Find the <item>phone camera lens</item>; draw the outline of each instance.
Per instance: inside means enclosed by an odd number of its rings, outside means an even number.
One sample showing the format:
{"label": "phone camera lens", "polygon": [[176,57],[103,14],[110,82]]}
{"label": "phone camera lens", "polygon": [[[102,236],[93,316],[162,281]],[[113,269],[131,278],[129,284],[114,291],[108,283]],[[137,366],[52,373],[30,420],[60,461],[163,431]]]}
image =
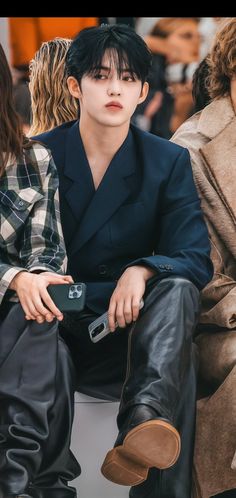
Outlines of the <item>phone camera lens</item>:
{"label": "phone camera lens", "polygon": [[105,324],[103,323],[99,325],[93,330],[92,336],[95,337],[104,330],[105,326]]}

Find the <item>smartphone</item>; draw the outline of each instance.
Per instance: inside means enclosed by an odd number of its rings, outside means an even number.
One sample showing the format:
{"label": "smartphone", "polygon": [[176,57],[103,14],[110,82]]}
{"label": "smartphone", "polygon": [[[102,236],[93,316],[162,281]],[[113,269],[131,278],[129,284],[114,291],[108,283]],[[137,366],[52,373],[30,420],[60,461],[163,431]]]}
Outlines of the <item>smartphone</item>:
{"label": "smartphone", "polygon": [[[104,314],[99,317],[88,326],[88,329],[91,341],[95,343],[99,341],[104,337],[111,332],[109,326],[108,316],[108,312],[105,312]],[[143,298],[140,302],[140,309],[142,309],[144,305],[144,303]],[[116,324],[116,328],[118,326],[117,322]]]}
{"label": "smartphone", "polygon": [[83,310],[85,305],[86,293],[86,284],[81,282],[70,284],[52,284],[47,287],[47,291],[55,304],[61,312],[79,312]]}

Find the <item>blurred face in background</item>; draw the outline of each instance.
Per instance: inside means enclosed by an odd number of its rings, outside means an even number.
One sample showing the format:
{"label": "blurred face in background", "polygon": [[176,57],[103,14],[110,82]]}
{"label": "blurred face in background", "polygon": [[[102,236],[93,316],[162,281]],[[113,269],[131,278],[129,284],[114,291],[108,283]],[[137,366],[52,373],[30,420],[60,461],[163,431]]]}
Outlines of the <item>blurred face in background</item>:
{"label": "blurred face in background", "polygon": [[180,21],[176,24],[176,28],[169,34],[168,38],[168,42],[185,52],[186,59],[186,63],[195,61],[199,60],[200,43],[201,39],[200,38],[200,34],[198,30],[198,24],[195,20],[187,19],[184,21]]}
{"label": "blurred face in background", "polygon": [[162,38],[168,46],[168,54],[167,59],[168,63],[173,63],[180,62],[187,64],[199,60],[200,46],[201,38],[198,27],[198,20],[195,18],[161,18],[155,25],[150,34],[150,35]]}

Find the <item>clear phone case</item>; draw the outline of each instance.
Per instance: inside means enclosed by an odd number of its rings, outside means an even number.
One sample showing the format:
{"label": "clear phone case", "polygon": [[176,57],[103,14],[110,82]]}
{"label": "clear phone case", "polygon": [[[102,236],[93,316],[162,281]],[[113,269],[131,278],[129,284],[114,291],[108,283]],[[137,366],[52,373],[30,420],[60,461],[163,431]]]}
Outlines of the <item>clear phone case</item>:
{"label": "clear phone case", "polygon": [[[88,329],[91,341],[95,343],[99,341],[109,333],[111,332],[109,326],[108,318],[108,314],[106,311],[104,314],[99,317],[88,326]],[[144,302],[145,301],[141,300],[140,305],[140,310],[144,306]],[[118,324],[116,324],[117,328]]]}

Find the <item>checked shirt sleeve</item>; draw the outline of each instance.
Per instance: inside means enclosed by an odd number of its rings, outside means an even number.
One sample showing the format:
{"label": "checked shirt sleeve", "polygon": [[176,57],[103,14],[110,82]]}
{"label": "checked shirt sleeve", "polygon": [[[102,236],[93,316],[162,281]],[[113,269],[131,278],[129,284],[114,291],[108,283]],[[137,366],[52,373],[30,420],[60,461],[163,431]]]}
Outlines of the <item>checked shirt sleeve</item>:
{"label": "checked shirt sleeve", "polygon": [[[0,258],[0,304],[14,276],[21,271],[50,271],[60,273],[64,273],[66,269],[66,265],[67,261],[60,219],[58,191],[58,177],[55,164],[49,153],[45,158],[45,148],[43,154],[40,155],[40,148],[35,147],[34,154],[40,173],[40,178],[41,182],[40,193],[30,209],[23,226],[23,230],[20,230],[20,221],[18,226],[16,221],[15,233],[18,244],[18,256],[13,263],[11,257],[6,254]],[[27,168],[26,164],[26,171],[28,178],[32,173],[32,167],[30,172]],[[19,228],[19,236],[17,234]]]}
{"label": "checked shirt sleeve", "polygon": [[64,273],[66,264],[66,256],[60,218],[58,191],[58,178],[55,164],[50,157],[47,173],[43,179],[42,189],[44,196],[35,203],[31,216],[28,218],[28,222],[25,227],[23,241],[19,256],[22,262],[22,266],[29,271],[42,270]]}

